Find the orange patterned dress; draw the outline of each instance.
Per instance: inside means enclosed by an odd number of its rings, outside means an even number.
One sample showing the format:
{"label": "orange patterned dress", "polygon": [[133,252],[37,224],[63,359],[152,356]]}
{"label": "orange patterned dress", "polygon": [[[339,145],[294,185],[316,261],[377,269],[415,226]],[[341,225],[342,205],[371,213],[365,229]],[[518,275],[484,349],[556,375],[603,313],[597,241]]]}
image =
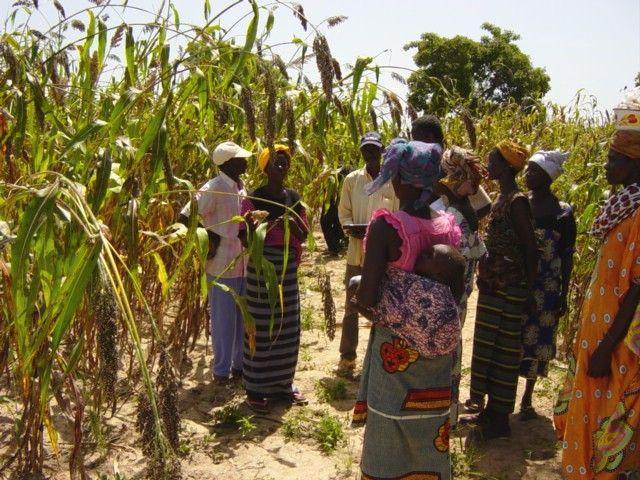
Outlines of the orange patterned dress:
{"label": "orange patterned dress", "polygon": [[636,312],[627,336],[616,348],[612,356],[611,377],[592,378],[587,375],[589,358],[600,341],[607,332],[615,318],[622,300],[632,284],[640,282],[640,209],[637,210],[609,231],[604,240],[580,317],[580,326],[569,363],[568,375],[555,407],[554,420],[559,439],[562,443],[562,474],[568,479],[625,479],[629,472],[640,470],[640,309]]}

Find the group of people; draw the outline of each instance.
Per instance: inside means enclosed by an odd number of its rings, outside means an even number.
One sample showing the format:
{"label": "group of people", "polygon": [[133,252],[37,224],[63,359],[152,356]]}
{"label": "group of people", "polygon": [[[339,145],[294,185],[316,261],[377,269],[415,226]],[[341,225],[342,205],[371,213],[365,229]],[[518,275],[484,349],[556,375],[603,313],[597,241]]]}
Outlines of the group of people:
{"label": "group of people", "polygon": [[[572,208],[552,193],[552,184],[562,173],[568,154],[557,150],[530,153],[522,146],[507,140],[497,143],[484,161],[469,149],[446,145],[439,119],[426,115],[412,123],[411,140],[394,139],[386,148],[378,132],[364,134],[359,147],[365,166],[345,176],[337,209],[348,243],[345,283],[347,289],[337,374],[355,379],[360,314],[372,322],[352,423],[365,425],[361,467],[363,479],[451,479],[449,433],[458,426],[469,425],[483,442],[511,435],[509,417],[515,411],[518,377],[527,379],[518,418],[526,421],[537,417],[532,400],[536,378],[547,375],[550,361],[555,357],[555,335],[560,317],[566,313],[576,239],[576,219]],[[221,172],[195,195],[200,222],[209,231],[210,249],[206,270],[212,285],[209,292],[214,381],[221,384],[242,379],[248,406],[256,412],[268,413],[274,402],[307,403],[303,394],[293,384],[301,335],[297,271],[309,227],[300,195],[285,186],[292,153],[285,144],[263,149],[256,162],[265,176],[264,185],[247,195],[240,178],[252,153],[228,141],[216,148],[212,159]],[[640,132],[618,130],[612,139],[605,167],[608,182],[619,189],[608,198],[589,233],[601,240],[597,264],[579,316],[580,322],[566,380],[553,414],[562,450],[562,467],[565,478],[627,479],[640,465],[640,299]],[[473,285],[478,288],[469,398],[459,404],[462,347],[461,330]],[[236,296],[244,296],[256,330],[245,335]],[[499,193],[492,202],[480,184],[486,177],[498,184]],[[276,300],[270,295],[267,269],[279,279],[281,292]],[[260,255],[244,253],[249,240],[260,245]],[[528,192],[521,191],[516,177],[523,171]],[[182,212],[184,223],[193,218],[189,204]]]}

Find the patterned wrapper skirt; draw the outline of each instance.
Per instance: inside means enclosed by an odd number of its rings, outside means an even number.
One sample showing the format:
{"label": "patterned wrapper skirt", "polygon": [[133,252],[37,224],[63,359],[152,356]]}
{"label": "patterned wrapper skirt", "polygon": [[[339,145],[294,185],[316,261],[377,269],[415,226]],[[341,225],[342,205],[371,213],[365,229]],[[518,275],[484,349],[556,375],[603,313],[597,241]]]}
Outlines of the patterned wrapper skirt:
{"label": "patterned wrapper skirt", "polygon": [[[286,396],[290,394],[297,364],[300,340],[300,306],[297,276],[298,265],[293,248],[288,258],[283,283],[283,304],[282,308],[279,299],[276,303],[273,327],[271,333],[269,328],[272,312],[269,302],[264,277],[258,278],[254,265],[248,264],[246,289],[248,308],[256,323],[256,345],[254,354],[250,352],[248,341],[245,336],[243,372],[245,387],[248,397],[275,397]],[[263,253],[264,257],[274,264],[278,282],[282,281],[282,273],[284,265],[284,252],[283,248],[265,247]]]}
{"label": "patterned wrapper skirt", "polygon": [[372,330],[364,362],[359,394],[353,415],[353,425],[366,423],[361,463],[362,479],[403,479],[446,480],[451,478],[451,466],[449,448],[452,354],[428,359],[423,357],[386,327],[376,326]]}

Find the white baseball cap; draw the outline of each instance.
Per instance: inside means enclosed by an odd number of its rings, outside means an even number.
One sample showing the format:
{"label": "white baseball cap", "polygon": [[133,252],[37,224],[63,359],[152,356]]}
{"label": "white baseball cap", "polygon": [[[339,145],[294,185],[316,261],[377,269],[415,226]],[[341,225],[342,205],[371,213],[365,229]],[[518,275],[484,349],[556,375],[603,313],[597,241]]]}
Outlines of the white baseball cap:
{"label": "white baseball cap", "polygon": [[228,141],[220,144],[216,147],[211,156],[213,163],[218,166],[222,165],[232,158],[247,158],[253,155],[253,153],[240,147],[240,146],[233,142]]}

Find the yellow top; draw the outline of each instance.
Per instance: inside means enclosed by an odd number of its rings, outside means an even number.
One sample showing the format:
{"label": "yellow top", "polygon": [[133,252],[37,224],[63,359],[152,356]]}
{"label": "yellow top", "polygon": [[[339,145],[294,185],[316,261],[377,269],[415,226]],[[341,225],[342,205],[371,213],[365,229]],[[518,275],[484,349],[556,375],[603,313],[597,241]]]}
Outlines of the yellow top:
{"label": "yellow top", "polygon": [[[391,181],[370,196],[365,193],[365,186],[373,180],[364,167],[349,174],[344,180],[338,209],[339,219],[342,225],[351,224],[368,224],[374,210],[385,208],[393,212],[399,210],[399,202],[395,195]],[[362,240],[350,237],[347,255],[347,265],[362,266],[364,256]]]}

